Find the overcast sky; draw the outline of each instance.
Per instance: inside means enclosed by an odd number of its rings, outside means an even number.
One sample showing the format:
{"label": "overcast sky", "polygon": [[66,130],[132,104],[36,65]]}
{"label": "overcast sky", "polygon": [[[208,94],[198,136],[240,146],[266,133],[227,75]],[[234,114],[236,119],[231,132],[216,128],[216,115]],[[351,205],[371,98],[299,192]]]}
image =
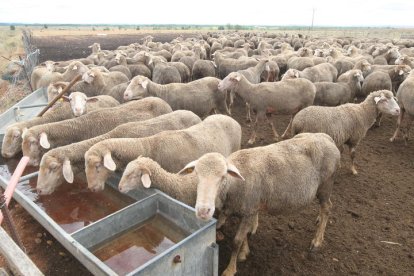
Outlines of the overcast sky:
{"label": "overcast sky", "polygon": [[340,1],[328,0],[275,0],[271,1],[263,0],[240,0],[236,1],[216,0],[197,1],[193,0],[115,0],[106,1],[102,0],[1,0],[0,17],[0,22],[43,23],[98,24],[213,24],[223,25],[225,24],[254,25],[310,25],[312,18],[312,10],[315,9],[314,26],[414,26],[414,0],[344,0]]}

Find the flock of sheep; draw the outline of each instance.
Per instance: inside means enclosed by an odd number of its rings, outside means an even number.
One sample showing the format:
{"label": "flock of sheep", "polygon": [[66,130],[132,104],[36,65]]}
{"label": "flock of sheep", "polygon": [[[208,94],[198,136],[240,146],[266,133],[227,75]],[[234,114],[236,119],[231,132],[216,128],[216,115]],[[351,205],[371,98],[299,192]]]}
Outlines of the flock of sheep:
{"label": "flock of sheep", "polygon": [[[237,261],[244,261],[249,254],[248,235],[257,231],[259,209],[264,207],[271,212],[279,213],[307,205],[317,197],[320,204],[317,230],[310,248],[316,248],[322,245],[325,229],[332,204],[329,200],[344,144],[350,148],[352,174],[357,174],[354,162],[356,147],[375,123],[380,124],[382,114],[398,115],[397,128],[391,141],[395,140],[402,130],[406,143],[414,109],[414,71],[410,71],[414,61],[414,43],[409,41],[376,40],[344,38],[321,39],[299,36],[257,34],[253,33],[209,34],[191,38],[179,37],[168,43],[153,42],[150,35],[141,42],[119,47],[116,51],[102,50],[97,43],[91,44],[92,54],[83,59],[60,62],[48,61],[35,69],[32,75],[32,84],[35,88],[46,87],[50,101],[77,75],[82,74],[82,79],[71,88],[72,93],[57,103],[41,117],[13,124],[7,128],[2,147],[2,155],[9,159],[21,151],[30,158],[30,165],[39,166],[37,191],[44,195],[53,193],[58,186],[86,177],[89,189],[96,192],[104,189],[105,181],[116,171],[123,173],[118,188],[123,193],[142,187],[154,187],[185,203],[195,207],[198,219],[210,219],[218,209],[218,229],[224,225],[227,217],[235,215],[241,217],[230,261],[223,275],[235,275]],[[257,124],[266,120],[270,123],[276,141],[285,140],[265,146],[241,149],[242,128],[231,116],[231,109],[236,95],[245,102],[247,121],[255,114],[249,144],[255,144]],[[289,126],[280,138],[270,115],[291,115]],[[363,98],[359,104],[353,102]]]}

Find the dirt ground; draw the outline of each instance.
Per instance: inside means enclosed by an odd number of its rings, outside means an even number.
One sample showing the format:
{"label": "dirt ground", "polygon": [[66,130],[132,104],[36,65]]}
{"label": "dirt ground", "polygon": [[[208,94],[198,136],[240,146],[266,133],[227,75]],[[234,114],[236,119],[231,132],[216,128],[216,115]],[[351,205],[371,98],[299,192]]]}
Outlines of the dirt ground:
{"label": "dirt ground", "polygon": [[[400,140],[390,144],[388,139],[392,136],[397,118],[385,116],[381,127],[370,130],[357,151],[356,163],[359,173],[356,177],[350,173],[348,151],[342,154],[342,165],[336,178],[332,198],[333,208],[325,234],[325,240],[321,249],[315,252],[308,252],[309,245],[316,229],[315,222],[318,212],[317,202],[299,212],[277,216],[272,216],[265,213],[260,214],[258,232],[249,239],[251,252],[246,262],[238,263],[238,275],[348,275],[352,274],[369,275],[410,275],[414,274],[414,141],[409,141],[408,147]],[[30,257],[46,275],[89,275],[90,273],[73,257],[41,226],[17,204],[12,204],[11,211]],[[43,60],[59,57],[56,45],[66,45],[71,48],[60,52],[60,59],[79,57],[77,53],[88,53],[87,46],[98,40],[91,37],[86,37],[63,41],[53,38],[53,43],[47,39],[36,41],[41,50]],[[228,264],[232,243],[232,238],[236,230],[238,218],[231,218],[223,228],[225,239],[219,242],[219,273],[223,271]],[[242,125],[243,135],[242,145],[245,149],[251,132],[250,125],[245,122],[245,109],[240,101],[236,101],[236,107],[232,116]],[[266,145],[273,142],[270,126],[264,125],[259,128],[260,139],[254,146]],[[114,37],[112,42],[102,42],[102,49],[114,49],[118,45],[127,45],[138,37],[126,38]],[[283,132],[289,121],[288,116],[275,116],[275,120],[279,133]],[[36,243],[37,236],[41,237],[41,243]],[[0,260],[0,266],[4,266],[4,260]]]}

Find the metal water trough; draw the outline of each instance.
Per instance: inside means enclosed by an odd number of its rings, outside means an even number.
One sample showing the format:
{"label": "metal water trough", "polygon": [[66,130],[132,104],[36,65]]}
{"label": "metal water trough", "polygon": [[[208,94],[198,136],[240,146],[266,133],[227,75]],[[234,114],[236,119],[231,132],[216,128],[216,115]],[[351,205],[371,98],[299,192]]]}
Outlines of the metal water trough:
{"label": "metal water trough", "polygon": [[[157,214],[161,214],[189,234],[182,240],[127,274],[128,275],[218,275],[218,246],[215,242],[216,238],[215,224],[217,220],[201,221],[196,218],[194,209],[182,203],[155,189],[144,189],[129,192],[128,196],[134,199],[135,203],[128,206],[70,234],[65,231],[38,206],[21,191],[15,190],[14,199],[22,206],[44,227],[74,256],[94,275],[118,275],[112,269],[94,255],[91,251],[95,246],[122,233],[134,226],[142,223]],[[2,142],[6,126],[17,121],[26,120],[38,114],[47,101],[46,91],[41,89],[34,92],[12,107],[0,116],[0,142]],[[108,180],[107,185],[117,188],[119,175]],[[38,172],[22,177],[20,182],[26,181],[37,176]],[[0,175],[0,186],[6,188],[8,180]],[[180,262],[175,261],[178,255]]]}

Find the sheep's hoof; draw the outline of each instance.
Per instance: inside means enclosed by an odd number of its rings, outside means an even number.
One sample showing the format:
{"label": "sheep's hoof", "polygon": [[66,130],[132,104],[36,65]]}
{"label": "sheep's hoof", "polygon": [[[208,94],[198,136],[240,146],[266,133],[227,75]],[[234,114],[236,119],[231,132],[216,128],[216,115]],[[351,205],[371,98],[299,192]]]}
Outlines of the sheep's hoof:
{"label": "sheep's hoof", "polygon": [[315,225],[319,225],[320,221],[320,217],[319,214],[315,222]]}
{"label": "sheep's hoof", "polygon": [[232,270],[228,268],[220,275],[223,276],[234,276],[237,271],[236,270]]}
{"label": "sheep's hoof", "polygon": [[216,234],[216,241],[220,241],[224,240],[225,236],[224,235],[221,231],[217,231]]}
{"label": "sheep's hoof", "polygon": [[313,252],[317,251],[321,246],[321,242],[318,242],[316,239],[316,238],[312,240],[309,250]]}
{"label": "sheep's hoof", "polygon": [[255,143],[255,139],[249,139],[248,142],[249,145],[251,145]]}
{"label": "sheep's hoof", "polygon": [[238,256],[238,260],[239,262],[243,262],[246,261],[247,257],[248,256],[250,252],[249,251],[245,252],[247,251],[240,251],[239,255]]}
{"label": "sheep's hoof", "polygon": [[357,170],[353,167],[351,168],[352,172],[353,175],[357,175],[358,174]]}
{"label": "sheep's hoof", "polygon": [[394,142],[395,138],[393,137],[389,139],[390,142]]}

